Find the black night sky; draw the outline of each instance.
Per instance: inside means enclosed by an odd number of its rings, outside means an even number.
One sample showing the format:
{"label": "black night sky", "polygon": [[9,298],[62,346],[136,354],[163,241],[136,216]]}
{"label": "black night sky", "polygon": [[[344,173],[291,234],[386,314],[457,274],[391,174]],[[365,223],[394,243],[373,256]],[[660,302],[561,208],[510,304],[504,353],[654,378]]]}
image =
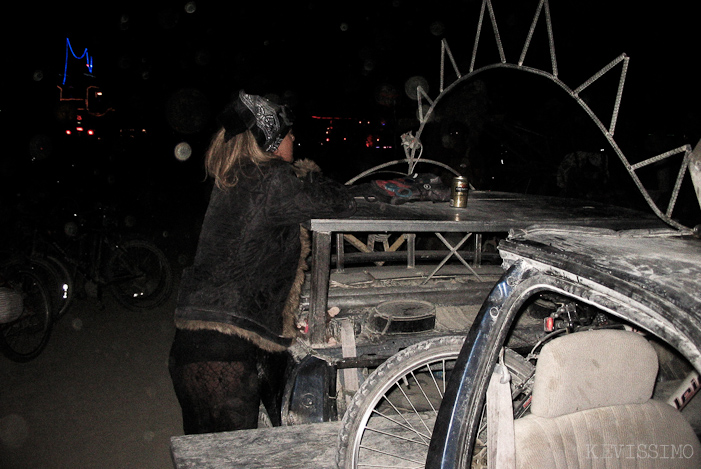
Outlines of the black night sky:
{"label": "black night sky", "polygon": [[[120,203],[160,229],[201,216],[208,189],[202,169],[202,155],[216,126],[215,116],[240,87],[253,94],[271,93],[292,106],[298,118],[296,156],[313,158],[330,174],[342,180],[383,161],[404,157],[398,135],[419,128],[415,102],[404,91],[408,80],[419,75],[427,81],[432,99],[438,94],[441,39],[445,37],[464,75],[470,62],[481,0],[435,2],[402,0],[334,2],[312,0],[299,2],[129,1],[114,2],[52,2],[5,16],[6,75],[10,75],[2,101],[3,128],[10,143],[1,156],[3,217],[19,206],[23,211],[56,213],[59,201]],[[694,61],[693,19],[685,2],[675,0],[650,7],[624,2],[550,0],[560,79],[573,89],[624,52],[631,58],[615,139],[634,162],[701,138],[700,93],[691,71]],[[590,125],[574,112],[557,86],[510,73],[485,73],[476,85],[459,94],[469,107],[467,127],[487,129],[479,141],[483,169],[473,177],[485,189],[538,191],[533,184],[501,177],[489,162],[505,151],[499,123],[536,134],[549,142],[547,154],[536,151],[535,157],[551,162],[593,143]],[[537,5],[537,0],[492,0],[508,62],[516,62]],[[93,60],[92,76],[84,76],[86,62],[69,57],[63,96],[83,95],[87,86],[97,86],[103,93],[84,121],[94,126],[99,139],[65,134],[77,116],[58,101],[66,58],[66,37],[78,56],[87,48]],[[373,123],[367,128],[346,128],[347,142],[323,146],[327,122],[310,116],[340,117]],[[495,49],[490,25],[484,25],[477,66],[489,64]],[[525,65],[543,66],[545,46],[537,34]],[[466,157],[425,144],[431,158],[458,164]],[[181,141],[191,145],[192,155],[186,162],[175,159],[174,150]],[[385,148],[368,150],[363,144],[368,133],[381,137]],[[611,113],[609,104],[602,106],[604,116]],[[21,27],[9,27],[16,16]]]}

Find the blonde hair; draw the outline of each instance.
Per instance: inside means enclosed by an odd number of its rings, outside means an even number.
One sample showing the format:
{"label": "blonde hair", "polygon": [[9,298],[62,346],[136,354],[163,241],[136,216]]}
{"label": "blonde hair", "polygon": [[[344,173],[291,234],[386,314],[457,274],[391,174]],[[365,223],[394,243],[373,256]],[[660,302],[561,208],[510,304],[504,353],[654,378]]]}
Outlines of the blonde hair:
{"label": "blonde hair", "polygon": [[221,128],[215,135],[205,156],[205,168],[208,175],[214,178],[216,187],[224,190],[235,186],[238,182],[241,169],[244,163],[249,162],[259,165],[277,157],[273,154],[263,151],[259,146],[250,130],[237,135],[227,141],[225,137],[225,129]]}

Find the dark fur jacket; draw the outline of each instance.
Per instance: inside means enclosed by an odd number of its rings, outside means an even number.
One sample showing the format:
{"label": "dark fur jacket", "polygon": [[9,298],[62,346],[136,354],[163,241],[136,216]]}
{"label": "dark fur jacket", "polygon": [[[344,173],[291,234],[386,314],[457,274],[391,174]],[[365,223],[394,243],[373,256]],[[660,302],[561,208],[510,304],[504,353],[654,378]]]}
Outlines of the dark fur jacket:
{"label": "dark fur jacket", "polygon": [[304,278],[305,260],[309,252],[308,234],[299,224],[315,217],[347,217],[355,212],[355,202],[345,186],[325,178],[312,161],[302,160],[292,165],[281,160],[275,160],[261,166],[251,164],[243,168],[238,183],[226,191],[214,187],[204,220],[193,265],[183,272],[175,315],[176,328],[191,330],[209,329],[246,338],[267,351],[280,351],[291,345],[296,335],[295,315]]}

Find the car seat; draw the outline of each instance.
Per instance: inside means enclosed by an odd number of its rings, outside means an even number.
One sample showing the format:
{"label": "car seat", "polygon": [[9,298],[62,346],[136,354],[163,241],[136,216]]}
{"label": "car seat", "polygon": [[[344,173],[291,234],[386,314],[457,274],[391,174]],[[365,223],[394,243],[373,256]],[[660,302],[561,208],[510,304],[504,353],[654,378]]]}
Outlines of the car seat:
{"label": "car seat", "polygon": [[653,348],[642,335],[630,331],[608,329],[580,332],[557,338],[543,346],[536,368],[530,415],[514,421],[515,459],[517,468],[659,468],[701,468],[701,445],[690,425],[677,409],[664,402],[651,399],[658,372],[658,358]]}

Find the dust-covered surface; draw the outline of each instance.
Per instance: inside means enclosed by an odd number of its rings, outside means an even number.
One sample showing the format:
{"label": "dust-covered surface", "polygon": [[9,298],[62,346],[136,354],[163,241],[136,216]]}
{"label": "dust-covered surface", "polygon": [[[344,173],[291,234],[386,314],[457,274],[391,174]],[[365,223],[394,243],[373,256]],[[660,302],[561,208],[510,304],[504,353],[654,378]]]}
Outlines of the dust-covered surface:
{"label": "dust-covered surface", "polygon": [[337,435],[341,427],[341,421],[314,424],[298,425],[287,427],[263,428],[222,433],[174,437],[172,441],[174,467],[178,469],[270,469],[274,468],[297,469],[335,469]]}
{"label": "dust-covered surface", "polygon": [[36,359],[28,363],[14,363],[0,355],[0,466],[4,469],[59,468],[73,469],[82,468],[172,468],[169,446],[170,436],[182,434],[180,411],[167,370],[167,358],[174,331],[172,319],[173,300],[156,310],[137,312],[125,311],[107,300],[105,310],[99,310],[96,300],[88,298],[74,304],[71,310],[56,325],[46,350]]}
{"label": "dust-covered surface", "polygon": [[[616,277],[674,304],[679,308],[691,314],[701,315],[701,240],[690,236],[673,235],[669,232],[617,231],[602,229],[542,230],[536,229],[516,233],[511,239],[525,242],[529,246],[526,250],[537,249],[539,257],[563,260],[578,273],[577,266],[589,266],[605,276]],[[501,248],[522,253],[523,249],[507,242]]]}
{"label": "dust-covered surface", "polygon": [[663,222],[653,214],[586,200],[491,191],[471,191],[466,208],[451,208],[447,202],[436,203],[425,201],[394,205],[356,199],[359,208],[354,216],[344,219],[313,219],[310,223],[311,229],[317,231],[334,231],[351,232],[356,231],[381,232],[388,231],[411,232],[459,231],[466,232],[505,232],[514,228],[523,228],[536,224],[574,225],[623,229],[635,229],[665,226]]}

